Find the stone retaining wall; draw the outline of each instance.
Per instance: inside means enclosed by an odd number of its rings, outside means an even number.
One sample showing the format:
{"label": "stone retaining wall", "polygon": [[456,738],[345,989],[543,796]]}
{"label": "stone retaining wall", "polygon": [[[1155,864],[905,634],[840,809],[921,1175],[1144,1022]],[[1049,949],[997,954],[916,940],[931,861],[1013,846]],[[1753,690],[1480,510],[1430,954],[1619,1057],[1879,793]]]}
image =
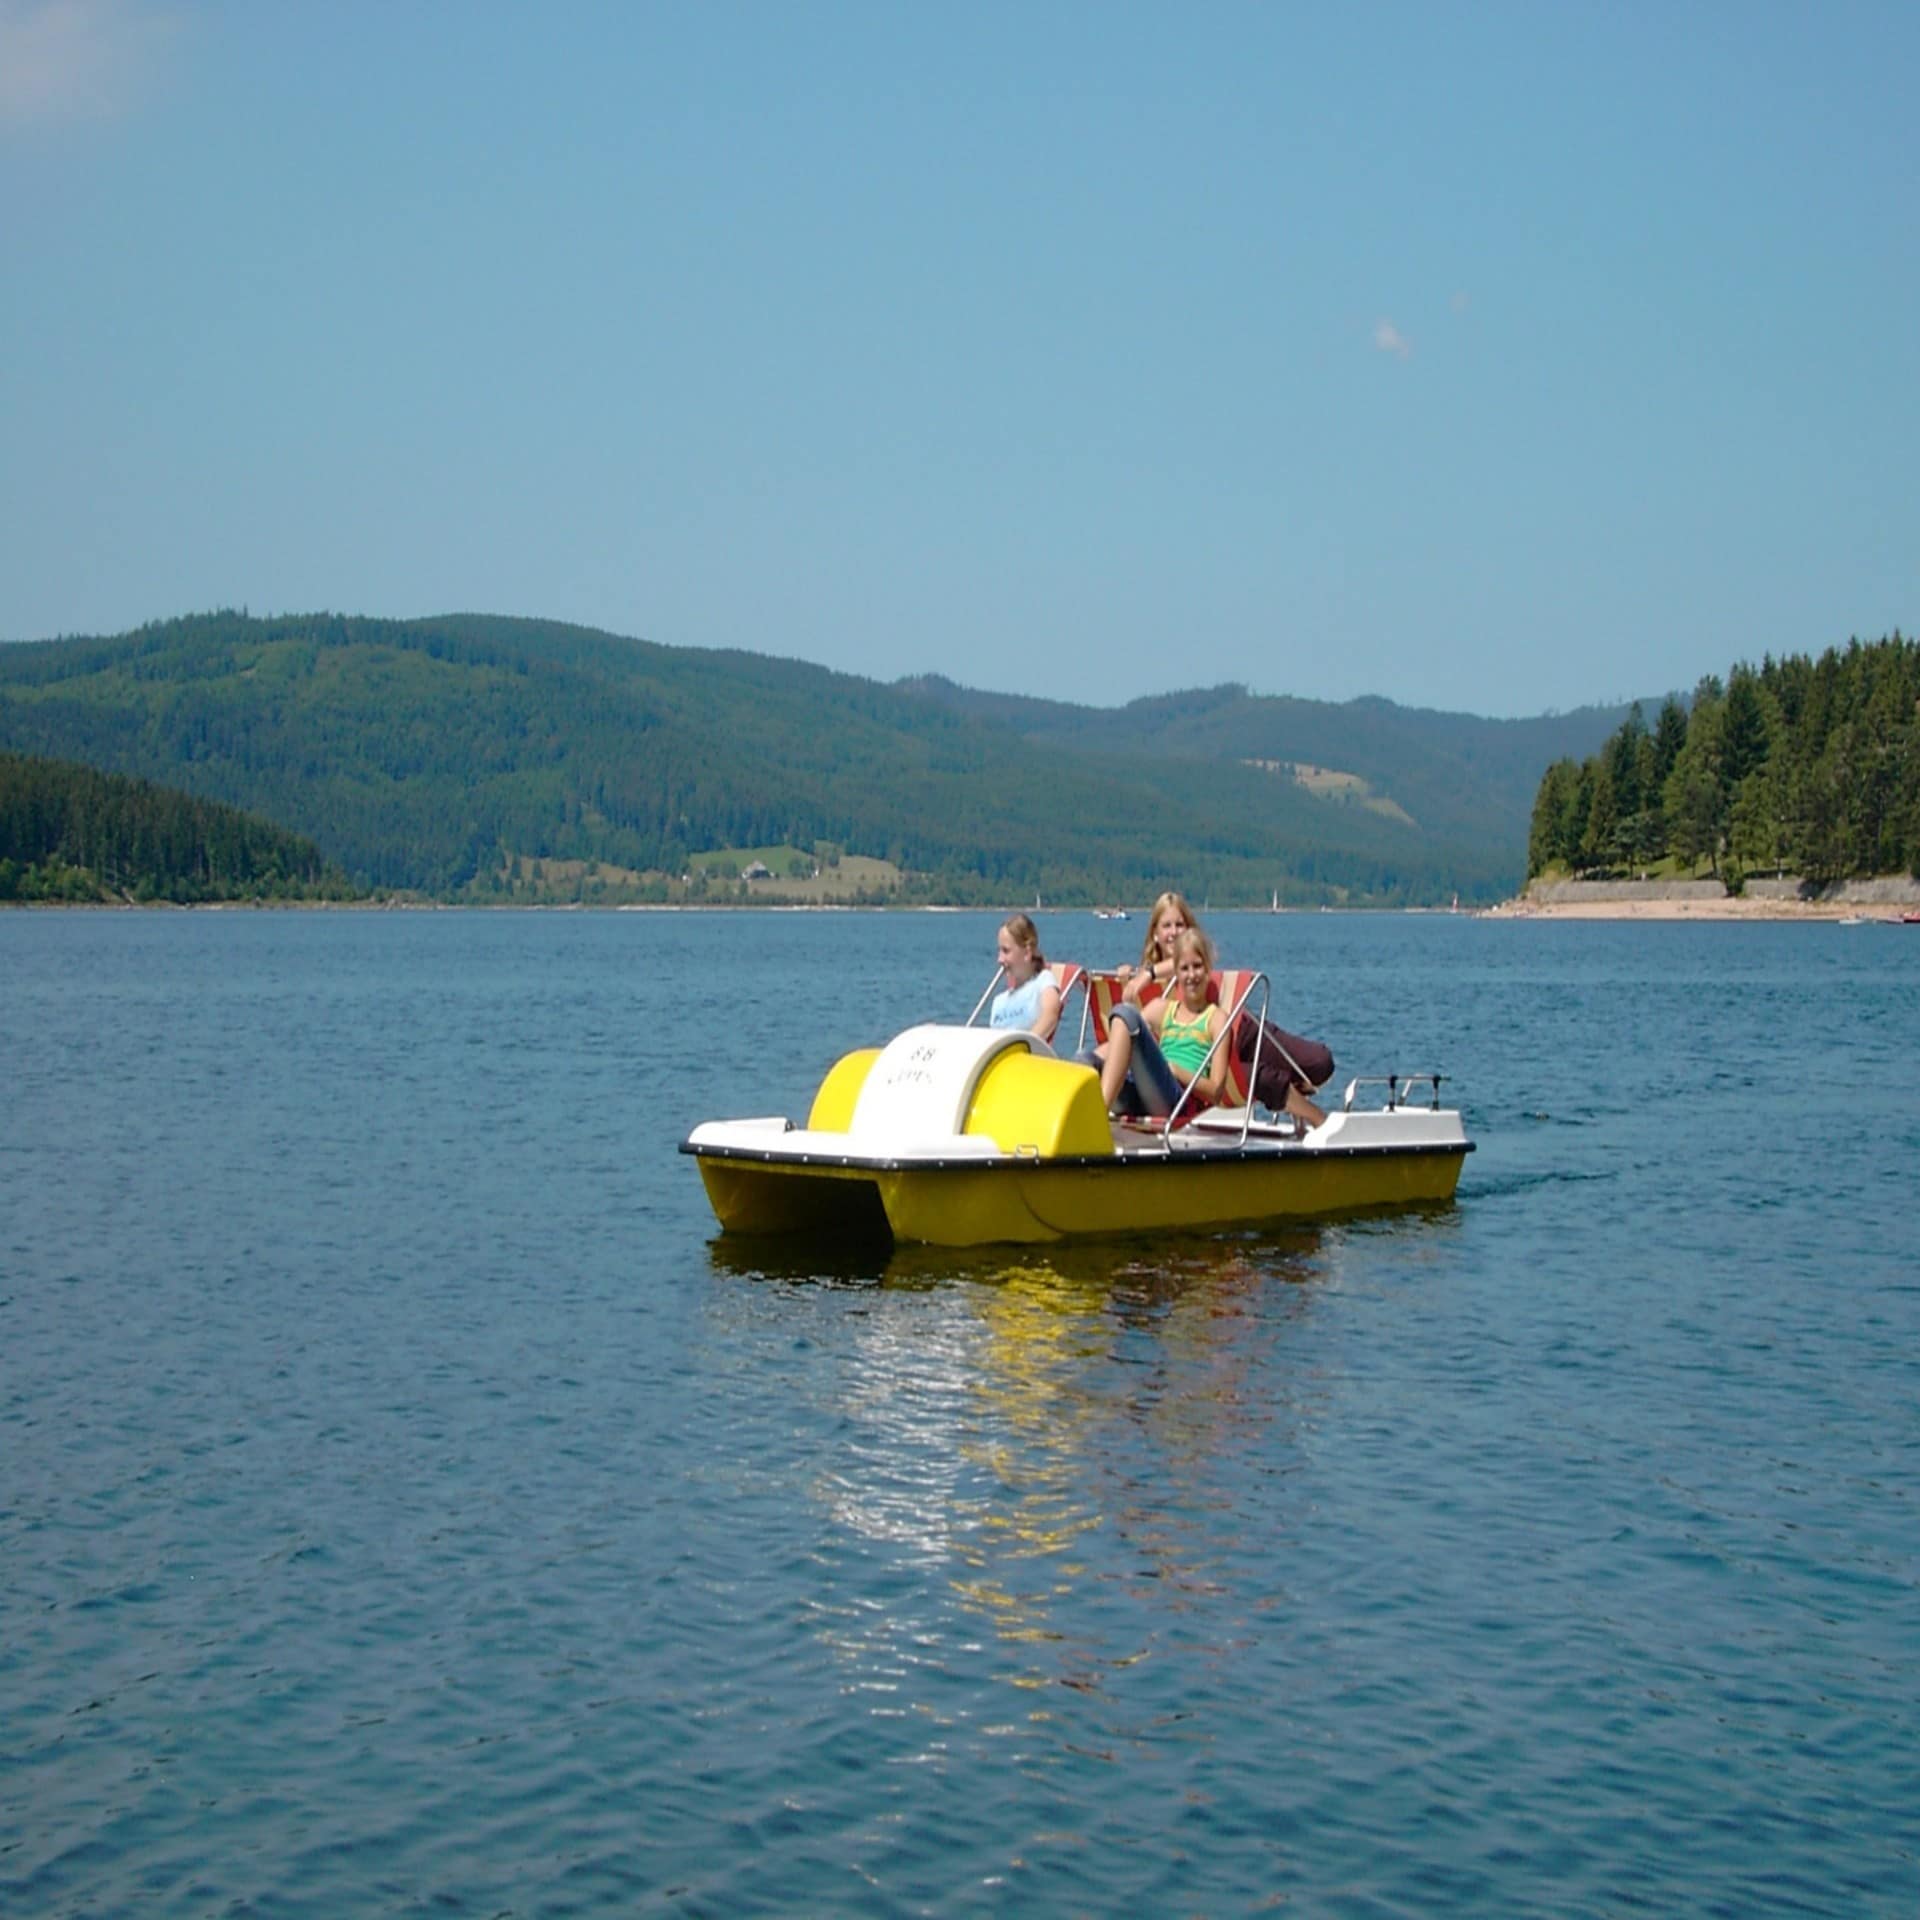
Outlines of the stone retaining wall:
{"label": "stone retaining wall", "polygon": [[[1719,901],[1728,898],[1724,885],[1717,879],[1686,880],[1667,879],[1640,881],[1534,881],[1523,897],[1539,905],[1647,901]],[[1836,906],[1920,906],[1920,882],[1909,876],[1887,876],[1842,881],[1824,888],[1813,888],[1794,876],[1747,879],[1744,896],[1759,900],[1798,901]]]}
{"label": "stone retaining wall", "polygon": [[1778,879],[1749,878],[1744,888],[1747,895],[1755,898],[1808,900],[1837,905],[1920,906],[1920,882],[1909,876],[1882,876],[1842,881],[1825,888],[1808,888],[1805,883],[1791,876]]}
{"label": "stone retaining wall", "polygon": [[1639,901],[1722,900],[1727,897],[1724,885],[1716,879],[1699,880],[1613,881],[1535,881],[1526,889],[1525,898],[1544,905],[1615,901]]}

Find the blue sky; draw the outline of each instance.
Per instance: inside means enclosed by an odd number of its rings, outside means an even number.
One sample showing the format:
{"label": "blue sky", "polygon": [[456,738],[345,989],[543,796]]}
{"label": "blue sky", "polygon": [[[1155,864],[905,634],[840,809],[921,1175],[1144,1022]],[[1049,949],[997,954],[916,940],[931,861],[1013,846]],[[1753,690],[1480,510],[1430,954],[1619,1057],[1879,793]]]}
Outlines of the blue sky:
{"label": "blue sky", "polygon": [[1230,679],[1263,691],[1519,715],[1685,685],[1732,662],[1920,626],[1920,115],[1920,6],[1890,5],[552,6],[212,0],[0,0],[0,637],[110,631],[211,606],[409,616],[463,609],[562,618],[668,643],[788,654],[884,679],[917,672],[1100,704]]}

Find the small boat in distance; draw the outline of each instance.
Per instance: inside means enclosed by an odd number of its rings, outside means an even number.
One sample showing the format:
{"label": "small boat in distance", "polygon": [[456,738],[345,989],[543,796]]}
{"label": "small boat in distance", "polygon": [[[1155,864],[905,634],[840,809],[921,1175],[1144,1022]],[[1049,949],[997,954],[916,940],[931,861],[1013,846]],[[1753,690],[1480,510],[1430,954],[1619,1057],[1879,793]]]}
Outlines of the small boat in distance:
{"label": "small boat in distance", "polygon": [[1121,908],[1099,907],[1094,910],[1094,917],[1103,921],[1126,921],[1130,918],[1128,910]]}

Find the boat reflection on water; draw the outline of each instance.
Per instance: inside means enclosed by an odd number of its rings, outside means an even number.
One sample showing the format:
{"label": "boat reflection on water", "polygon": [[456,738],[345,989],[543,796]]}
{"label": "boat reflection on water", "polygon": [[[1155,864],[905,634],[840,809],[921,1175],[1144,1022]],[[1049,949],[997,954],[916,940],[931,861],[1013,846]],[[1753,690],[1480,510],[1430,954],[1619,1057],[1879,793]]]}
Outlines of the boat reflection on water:
{"label": "boat reflection on water", "polygon": [[1107,1676],[1142,1659],[1161,1632],[1206,1633],[1189,1617],[1258,1570],[1261,1591],[1232,1594],[1226,1611],[1244,1627],[1247,1610],[1275,1604],[1285,1565],[1275,1554],[1247,1558],[1244,1529],[1271,1486],[1310,1453],[1329,1391],[1325,1354],[1289,1353],[1289,1336],[1337,1272],[1346,1226],[1306,1225],[1176,1241],[1119,1240],[971,1253],[929,1248],[824,1249],[723,1237],[709,1244],[716,1273],[783,1288],[863,1291],[869,1301],[808,1329],[824,1358],[811,1370],[840,1434],[812,1483],[843,1550],[869,1555],[884,1543],[906,1558],[898,1601],[883,1614],[835,1605],[829,1578],[820,1597],[823,1633],[853,1669],[886,1679],[893,1708],[913,1669],[978,1643],[980,1620],[992,1626],[995,1676],[1015,1686],[1099,1689]]}
{"label": "boat reflection on water", "polygon": [[1043,1248],[998,1246],[959,1249],[896,1243],[884,1235],[806,1236],[716,1234],[705,1245],[715,1273],[754,1282],[924,1290],[1018,1284],[1038,1275],[1069,1290],[1084,1289],[1108,1311],[1124,1312],[1142,1290],[1167,1307],[1211,1280],[1299,1283],[1327,1277],[1325,1255],[1353,1233],[1396,1229],[1415,1251],[1415,1229],[1447,1223],[1458,1211],[1450,1202],[1351,1210],[1330,1221],[1311,1220],[1173,1237],[1119,1236],[1056,1243]]}

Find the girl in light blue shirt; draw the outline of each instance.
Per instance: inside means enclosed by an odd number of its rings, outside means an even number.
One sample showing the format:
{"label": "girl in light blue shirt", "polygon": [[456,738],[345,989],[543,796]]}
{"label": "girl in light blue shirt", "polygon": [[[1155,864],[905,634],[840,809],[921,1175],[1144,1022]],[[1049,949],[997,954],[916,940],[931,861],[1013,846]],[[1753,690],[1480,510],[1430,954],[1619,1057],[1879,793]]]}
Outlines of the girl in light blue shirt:
{"label": "girl in light blue shirt", "polygon": [[993,997],[989,1018],[990,1027],[1028,1030],[1049,1042],[1058,1026],[1062,997],[1039,947],[1037,930],[1027,914],[1015,913],[998,931],[997,960],[1007,986]]}

